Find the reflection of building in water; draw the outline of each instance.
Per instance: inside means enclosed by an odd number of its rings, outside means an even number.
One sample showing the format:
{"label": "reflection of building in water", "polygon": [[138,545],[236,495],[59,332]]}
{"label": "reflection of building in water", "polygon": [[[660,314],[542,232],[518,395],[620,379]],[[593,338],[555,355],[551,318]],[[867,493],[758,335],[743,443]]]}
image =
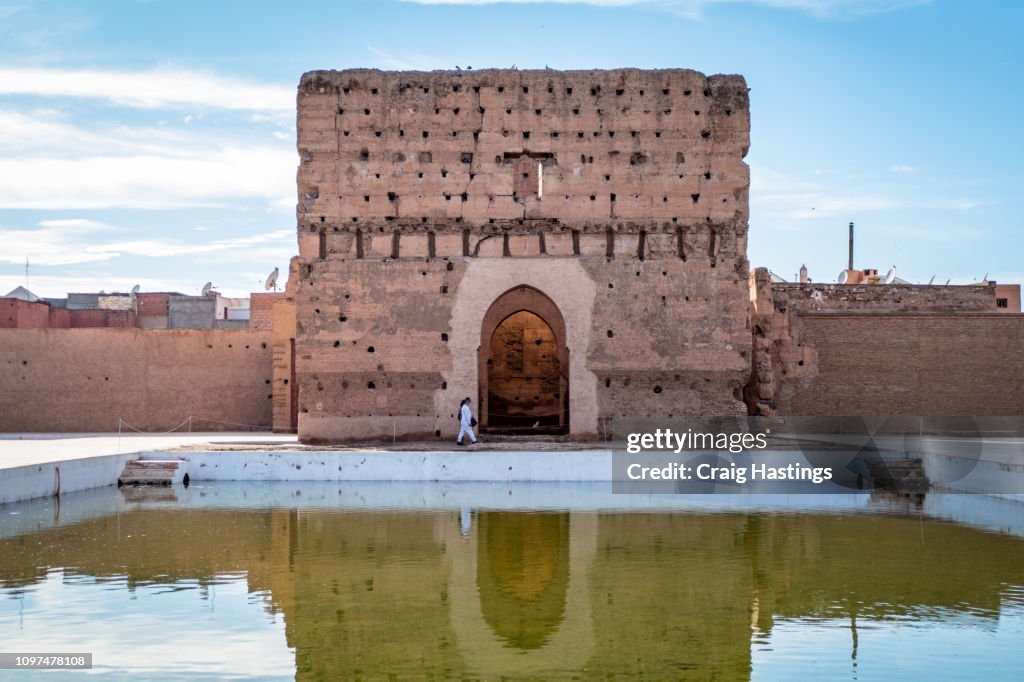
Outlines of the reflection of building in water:
{"label": "reflection of building in water", "polygon": [[536,679],[564,676],[565,671],[586,669],[588,676],[602,678],[641,673],[651,679],[744,679],[751,674],[751,622],[764,635],[782,618],[856,618],[858,622],[895,616],[936,620],[972,613],[972,622],[995,624],[1024,578],[1024,541],[960,526],[898,515],[634,514],[480,512],[468,537],[462,537],[459,511],[358,513],[155,509],[128,512],[0,540],[0,585],[7,588],[39,582],[50,567],[67,566],[66,575],[126,576],[129,584],[207,579],[245,570],[251,592],[266,592],[271,608],[285,617],[287,644],[294,648],[297,680],[407,677]]}
{"label": "reflection of building in water", "polygon": [[587,577],[596,551],[596,516],[586,513],[542,513],[486,512],[480,514],[479,532],[470,538],[470,544],[450,546],[451,568],[450,619],[466,671],[486,679],[521,677],[532,679],[550,678],[555,670],[575,670],[585,668],[594,651],[594,631]]}
{"label": "reflection of building in water", "polygon": [[512,647],[523,649],[536,649],[542,646],[564,619],[569,578],[569,514],[528,514],[512,512],[490,512],[479,514],[476,580],[481,610],[490,629]]}

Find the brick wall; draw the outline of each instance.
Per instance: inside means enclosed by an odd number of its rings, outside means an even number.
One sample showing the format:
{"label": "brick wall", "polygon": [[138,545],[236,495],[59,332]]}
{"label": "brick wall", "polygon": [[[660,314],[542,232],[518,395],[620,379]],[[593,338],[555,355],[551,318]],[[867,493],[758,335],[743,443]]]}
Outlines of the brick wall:
{"label": "brick wall", "polygon": [[51,307],[49,313],[49,328],[70,328],[70,311],[64,308]]}
{"label": "brick wall", "polygon": [[250,311],[249,326],[253,329],[257,329],[268,330],[272,328],[274,319],[273,310],[275,302],[284,298],[285,294],[282,292],[278,293],[254,293],[250,294]]}
{"label": "brick wall", "polygon": [[39,302],[32,302],[11,298],[0,298],[0,328],[45,328],[49,326],[49,305]]}
{"label": "brick wall", "polygon": [[168,295],[157,293],[140,293],[136,295],[137,316],[158,316],[167,317],[168,313]]}
{"label": "brick wall", "polygon": [[812,283],[805,284],[771,283],[771,295],[775,311],[838,311],[869,310],[875,313],[909,311],[954,312],[996,312],[996,285],[992,283],[984,285],[959,286],[937,285],[848,285]]}
{"label": "brick wall", "polygon": [[112,327],[116,328],[131,327],[138,327],[134,311],[96,309],[82,309],[78,310],[70,310],[70,328],[93,328]]}
{"label": "brick wall", "polygon": [[155,431],[172,429],[191,416],[235,424],[195,420],[192,430],[240,430],[238,423],[270,428],[272,409],[272,357],[270,333],[245,330],[150,330],[106,329],[0,329],[0,426],[0,432],[118,431],[118,417],[139,429]]}
{"label": "brick wall", "polygon": [[813,362],[781,380],[775,403],[777,412],[786,415],[825,415],[1018,416],[1024,413],[1024,316],[992,314],[889,313],[875,314],[801,313],[802,343],[813,355]]}
{"label": "brick wall", "polygon": [[751,378],[743,394],[751,414],[868,416],[901,415],[934,416],[971,415],[1012,415],[1024,413],[1024,315],[998,315],[995,303],[995,285],[962,286],[771,284],[766,270],[758,269],[751,278],[753,356]]}

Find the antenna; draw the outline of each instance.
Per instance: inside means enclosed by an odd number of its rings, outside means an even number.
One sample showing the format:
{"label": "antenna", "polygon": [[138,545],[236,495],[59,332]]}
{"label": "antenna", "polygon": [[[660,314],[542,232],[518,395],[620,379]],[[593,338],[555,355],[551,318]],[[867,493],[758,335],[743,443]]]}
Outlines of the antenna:
{"label": "antenna", "polygon": [[29,260],[26,256],[25,266],[26,288],[30,288],[29,269]]}
{"label": "antenna", "polygon": [[948,286],[950,283],[951,279],[947,279],[946,283],[944,284]]}
{"label": "antenna", "polygon": [[892,284],[896,277],[896,267],[897,266],[893,265],[888,272],[884,279],[883,284]]}
{"label": "antenna", "polygon": [[849,278],[848,271],[843,269],[837,278],[838,284],[842,285],[847,283]]}
{"label": "antenna", "polygon": [[131,295],[137,295],[139,292],[141,288],[141,284],[137,284],[132,287],[132,288],[130,292]]}
{"label": "antenna", "polygon": [[929,279],[928,285],[932,285],[934,281],[935,277],[935,275],[933,275],[930,280]]}
{"label": "antenna", "polygon": [[987,271],[981,281],[983,283],[987,283],[989,274]]}
{"label": "antenna", "polygon": [[276,293],[277,289],[277,281],[279,273],[279,268],[275,267],[274,269],[267,278],[265,282],[265,290],[273,289]]}
{"label": "antenna", "polygon": [[213,288],[212,282],[208,282],[202,287],[201,294],[202,296],[206,296],[210,293]]}

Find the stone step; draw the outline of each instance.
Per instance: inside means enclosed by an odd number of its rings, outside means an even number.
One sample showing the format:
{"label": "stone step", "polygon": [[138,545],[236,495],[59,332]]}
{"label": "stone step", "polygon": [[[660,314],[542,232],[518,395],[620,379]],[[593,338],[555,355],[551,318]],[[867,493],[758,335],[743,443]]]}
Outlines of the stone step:
{"label": "stone step", "polygon": [[124,469],[118,479],[118,485],[172,485],[181,461],[177,459],[140,459],[126,462]]}
{"label": "stone step", "polygon": [[148,468],[160,468],[177,469],[179,466],[182,460],[178,459],[140,459],[127,462],[126,465],[137,465],[144,466]]}
{"label": "stone step", "polygon": [[173,482],[173,478],[155,478],[151,476],[131,477],[122,476],[118,480],[119,485],[159,485],[170,486]]}
{"label": "stone step", "polygon": [[121,494],[124,501],[132,504],[177,502],[178,499],[173,486],[167,485],[129,485],[121,488]]}
{"label": "stone step", "polygon": [[127,465],[122,472],[122,477],[129,476],[148,476],[156,478],[174,478],[176,471],[175,469],[151,469],[144,467],[131,466]]}
{"label": "stone step", "polygon": [[876,488],[885,490],[909,493],[916,493],[927,492],[930,487],[930,483],[924,471],[922,459],[901,458],[878,461],[868,461],[867,464]]}

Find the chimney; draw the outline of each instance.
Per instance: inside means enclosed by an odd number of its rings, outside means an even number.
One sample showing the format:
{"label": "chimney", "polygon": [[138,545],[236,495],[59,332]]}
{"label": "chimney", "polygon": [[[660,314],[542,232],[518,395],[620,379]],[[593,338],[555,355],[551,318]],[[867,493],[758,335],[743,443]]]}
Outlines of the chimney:
{"label": "chimney", "polygon": [[848,270],[853,270],[854,266],[854,223],[850,221],[849,225],[849,229]]}

